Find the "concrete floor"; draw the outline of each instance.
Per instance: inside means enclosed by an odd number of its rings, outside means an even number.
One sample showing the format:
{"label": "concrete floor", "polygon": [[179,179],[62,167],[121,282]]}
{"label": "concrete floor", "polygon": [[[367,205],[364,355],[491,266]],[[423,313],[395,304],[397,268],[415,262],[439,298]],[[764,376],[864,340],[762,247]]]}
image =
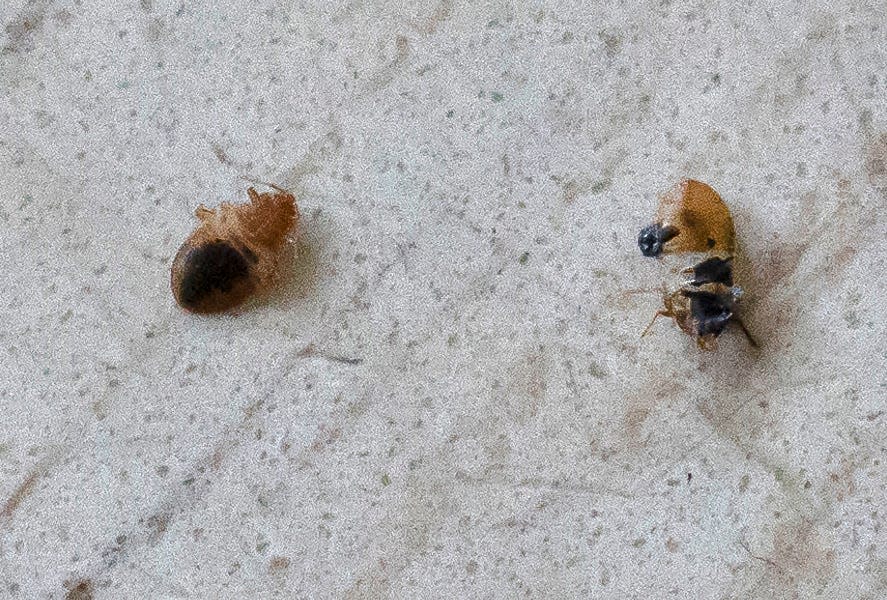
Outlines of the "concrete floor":
{"label": "concrete floor", "polygon": [[[887,13],[883,2],[543,2],[431,0],[391,2],[5,0],[0,9],[0,201],[0,598],[545,598],[880,599],[887,596],[885,437],[887,418],[887,274]],[[757,352],[733,331],[708,355],[665,319],[643,340],[638,336],[658,305],[664,265],[639,255],[634,236],[654,213],[657,195],[685,176],[714,185],[732,208],[742,248],[737,260],[746,321],[764,344]],[[278,183],[298,194],[303,232],[279,290],[234,315],[206,319],[181,312],[168,289],[170,260],[195,223],[196,205],[246,200],[244,175]]]}

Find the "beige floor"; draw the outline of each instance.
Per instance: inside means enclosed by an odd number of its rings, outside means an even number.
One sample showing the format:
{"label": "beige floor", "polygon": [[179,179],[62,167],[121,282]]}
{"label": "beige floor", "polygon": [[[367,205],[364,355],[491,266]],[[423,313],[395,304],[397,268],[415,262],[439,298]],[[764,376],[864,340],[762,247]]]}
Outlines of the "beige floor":
{"label": "beige floor", "polygon": [[[881,3],[577,2],[237,2],[8,0],[0,4],[0,467],[0,598],[505,598],[880,599],[887,595],[885,517],[887,142],[887,15]],[[655,210],[656,195],[684,176],[713,184],[732,208],[743,250],[738,260],[747,323],[764,344],[754,352],[737,333],[726,334],[717,353],[703,354],[668,321],[638,338],[657,305],[665,265],[639,256],[634,237]],[[191,228],[196,204],[245,199],[246,175],[286,185],[298,194],[304,218],[298,258],[289,260],[282,289],[234,317],[196,318],[177,309],[167,286],[170,260]]]}

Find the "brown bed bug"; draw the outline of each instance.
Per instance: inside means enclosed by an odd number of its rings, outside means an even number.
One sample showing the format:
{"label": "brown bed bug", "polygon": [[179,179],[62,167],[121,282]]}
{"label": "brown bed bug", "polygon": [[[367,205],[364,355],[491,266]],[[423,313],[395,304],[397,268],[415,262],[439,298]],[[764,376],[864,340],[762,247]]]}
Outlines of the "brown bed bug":
{"label": "brown bed bug", "polygon": [[665,254],[697,254],[702,260],[681,272],[689,277],[677,289],[663,293],[663,308],[658,310],[641,336],[648,333],[659,316],[671,317],[681,330],[695,339],[700,348],[711,350],[717,348],[717,339],[731,322],[737,324],[754,347],[758,345],[736,313],[743,289],[734,284],[733,265],[736,244],[733,220],[729,210],[717,192],[705,183],[688,179],[680,182],[661,197],[655,222],[641,229],[638,236],[638,246],[645,257],[660,257]]}
{"label": "brown bed bug", "polygon": [[201,314],[222,312],[235,308],[251,297],[265,292],[273,286],[277,277],[278,264],[289,234],[298,228],[299,212],[293,194],[274,185],[268,184],[275,192],[259,193],[252,187],[248,189],[249,203],[241,204],[222,203],[217,209],[210,209],[202,204],[194,211],[200,223],[182,245],[176,255],[171,268],[171,287],[177,303],[187,311]]}

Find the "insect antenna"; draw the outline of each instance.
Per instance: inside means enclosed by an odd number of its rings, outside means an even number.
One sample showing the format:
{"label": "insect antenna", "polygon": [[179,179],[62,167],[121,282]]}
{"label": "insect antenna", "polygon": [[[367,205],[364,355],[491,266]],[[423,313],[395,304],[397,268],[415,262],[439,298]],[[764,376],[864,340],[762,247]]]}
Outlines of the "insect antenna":
{"label": "insect antenna", "polygon": [[263,185],[269,187],[279,192],[286,194],[291,194],[290,191],[280,187],[276,184],[260,180],[245,175],[241,175],[241,178],[252,183],[259,185]]}

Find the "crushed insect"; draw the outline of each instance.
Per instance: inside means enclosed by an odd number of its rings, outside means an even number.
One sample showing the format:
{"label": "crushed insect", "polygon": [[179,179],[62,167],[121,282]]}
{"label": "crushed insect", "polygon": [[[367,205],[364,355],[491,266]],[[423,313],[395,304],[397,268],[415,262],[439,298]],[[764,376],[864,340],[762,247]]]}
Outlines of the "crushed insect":
{"label": "crushed insect", "polygon": [[237,307],[249,298],[266,292],[276,283],[279,261],[289,234],[297,230],[299,214],[294,195],[285,190],[269,184],[275,191],[271,193],[259,193],[252,187],[248,189],[249,203],[241,204],[222,203],[217,209],[210,209],[201,204],[194,212],[200,223],[182,245],[175,257],[171,270],[171,287],[177,303],[187,311],[202,314],[222,312]]}
{"label": "crushed insect", "polygon": [[649,257],[660,257],[666,254],[696,254],[702,258],[697,264],[681,271],[690,278],[683,281],[677,290],[667,291],[663,294],[663,308],[658,310],[641,336],[648,333],[659,316],[671,317],[681,330],[695,339],[699,347],[708,350],[717,349],[717,339],[732,322],[738,325],[753,346],[758,345],[736,313],[743,289],[734,284],[733,259],[735,252],[735,231],[732,217],[728,208],[716,191],[706,184],[695,180],[683,180],[661,197],[655,222],[643,228],[638,235],[638,245],[643,255]]}

